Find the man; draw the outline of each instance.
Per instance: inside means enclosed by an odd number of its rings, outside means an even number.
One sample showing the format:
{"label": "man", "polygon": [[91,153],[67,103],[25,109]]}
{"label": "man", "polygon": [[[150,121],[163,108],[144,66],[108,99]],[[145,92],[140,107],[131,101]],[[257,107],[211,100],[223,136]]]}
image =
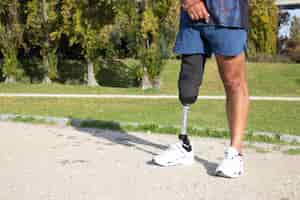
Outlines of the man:
{"label": "man", "polygon": [[[223,161],[216,169],[216,175],[231,178],[236,178],[243,174],[243,166],[242,147],[243,133],[246,125],[249,103],[249,99],[247,86],[245,78],[245,52],[247,41],[248,17],[248,0],[181,0],[180,30],[178,34],[174,50],[175,53],[182,56],[181,72],[179,78],[179,96],[181,101],[186,108],[196,101],[201,83],[206,58],[214,54],[218,63],[219,73],[224,85],[227,98],[226,103],[226,107],[228,123],[231,135],[231,145],[225,151],[225,157]],[[188,137],[184,130],[179,137],[180,142],[172,146],[160,155],[154,157],[154,162],[162,166],[172,166],[180,164],[190,164],[194,162],[194,157],[193,150]]]}

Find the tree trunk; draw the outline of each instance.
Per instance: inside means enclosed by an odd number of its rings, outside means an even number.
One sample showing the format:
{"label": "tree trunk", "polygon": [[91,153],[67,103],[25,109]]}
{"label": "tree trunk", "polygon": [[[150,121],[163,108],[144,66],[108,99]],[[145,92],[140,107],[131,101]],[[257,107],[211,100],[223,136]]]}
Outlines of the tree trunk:
{"label": "tree trunk", "polygon": [[6,83],[16,83],[16,81],[15,77],[14,77],[10,75],[6,77],[5,82]]}
{"label": "tree trunk", "polygon": [[143,90],[149,89],[154,87],[153,86],[151,82],[148,74],[147,69],[144,68],[144,74],[142,80],[142,84],[141,82],[142,86],[141,84]]}
{"label": "tree trunk", "polygon": [[46,68],[46,73],[43,79],[42,83],[47,84],[51,84],[52,82],[48,75],[50,67],[49,69],[49,59],[47,55],[45,55],[45,58],[43,60],[44,67]]}
{"label": "tree trunk", "polygon": [[[49,73],[50,68],[49,67],[49,59],[47,54],[47,50],[45,49],[48,49],[50,45],[49,46],[48,30],[46,33],[46,40],[44,45],[45,45],[43,54],[43,62],[44,66],[46,69],[46,73],[44,77],[42,82],[45,84],[51,84],[52,82],[48,75]],[[44,24],[47,24],[48,22],[48,4],[46,0],[43,0],[43,18]]]}
{"label": "tree trunk", "polygon": [[153,88],[158,89],[160,89],[161,85],[161,82],[160,77],[155,78],[152,82],[152,84]]}
{"label": "tree trunk", "polygon": [[94,63],[89,59],[87,59],[88,65],[88,75],[87,79],[88,78],[87,82],[88,86],[99,86],[99,85],[96,80],[95,78],[94,67]]}

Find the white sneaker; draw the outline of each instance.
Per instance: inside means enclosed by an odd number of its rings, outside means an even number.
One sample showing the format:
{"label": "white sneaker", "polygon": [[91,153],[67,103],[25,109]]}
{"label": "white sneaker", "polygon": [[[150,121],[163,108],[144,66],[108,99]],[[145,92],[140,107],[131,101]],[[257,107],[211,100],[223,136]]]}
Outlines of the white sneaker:
{"label": "white sneaker", "polygon": [[225,158],[217,168],[215,174],[216,176],[220,176],[228,178],[236,178],[240,176],[244,173],[243,164],[243,159],[242,157],[235,148],[231,147],[230,147],[225,150]]}
{"label": "white sneaker", "polygon": [[194,155],[193,151],[189,152],[185,150],[182,146],[182,143],[177,143],[173,145],[172,145],[165,151],[161,154],[157,156],[154,157],[153,160],[155,163],[161,166],[168,167],[166,166],[185,165],[190,165],[194,163]]}

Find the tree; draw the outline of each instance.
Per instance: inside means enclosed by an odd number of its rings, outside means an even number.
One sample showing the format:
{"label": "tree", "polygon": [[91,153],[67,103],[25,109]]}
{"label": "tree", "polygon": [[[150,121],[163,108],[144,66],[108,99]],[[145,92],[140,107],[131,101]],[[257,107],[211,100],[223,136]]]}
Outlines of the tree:
{"label": "tree", "polygon": [[137,2],[130,0],[124,0],[117,6],[117,12],[113,26],[112,39],[113,44],[117,54],[117,56],[122,57],[126,57],[137,58],[138,52],[138,35],[140,27],[140,23],[141,17],[139,11]]}
{"label": "tree", "polygon": [[275,4],[275,0],[250,0],[250,19],[249,40],[249,47],[251,56],[257,54],[255,53],[275,54],[276,52],[277,43],[278,17],[278,9]]}
{"label": "tree", "polygon": [[17,69],[19,64],[17,56],[18,56],[18,48],[22,46],[23,40],[23,29],[22,25],[20,21],[20,11],[19,9],[20,5],[18,0],[1,0],[0,7],[0,50],[3,55],[4,59],[3,69],[3,73],[5,77],[5,82],[16,82]]}
{"label": "tree", "polygon": [[45,69],[43,83],[51,83],[51,79],[57,78],[57,68],[58,58],[57,60],[56,52],[61,34],[59,19],[59,0],[32,0],[28,2],[27,8],[27,12],[26,29],[27,38],[32,46],[38,46],[42,49],[40,53],[42,58],[42,62]]}
{"label": "tree", "polygon": [[158,20],[159,30],[160,36],[161,50],[164,57],[166,58],[170,57],[171,54],[172,56],[172,51],[174,43],[176,38],[176,34],[178,31],[179,23],[178,25],[179,20],[179,16],[180,2],[177,0],[163,0],[159,1],[152,1],[153,7],[153,12],[155,16],[157,16]]}
{"label": "tree", "polygon": [[87,64],[88,73],[87,82],[89,86],[97,86],[98,84],[95,78],[95,61],[100,57],[99,48],[103,45],[101,39],[105,35],[110,34],[111,26],[112,23],[116,14],[115,5],[119,2],[116,0],[64,0],[63,12],[64,22],[64,33],[69,36],[71,45],[76,44],[80,44],[83,49],[83,53],[85,57]]}
{"label": "tree", "polygon": [[155,88],[160,88],[160,83],[159,78],[164,62],[162,57],[162,53],[160,49],[160,45],[159,40],[160,36],[159,32],[158,19],[154,14],[151,7],[146,3],[144,11],[141,24],[140,37],[140,53],[139,57],[141,61],[142,67],[142,89]]}

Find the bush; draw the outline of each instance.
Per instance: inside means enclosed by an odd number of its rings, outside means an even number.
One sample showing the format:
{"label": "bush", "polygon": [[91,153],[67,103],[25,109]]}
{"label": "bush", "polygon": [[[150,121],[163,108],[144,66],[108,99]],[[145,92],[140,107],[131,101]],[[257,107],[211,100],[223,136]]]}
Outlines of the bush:
{"label": "bush", "polygon": [[274,63],[291,63],[293,62],[289,56],[287,55],[278,55],[280,54],[273,55],[261,53],[258,53],[258,54],[251,56],[248,57],[248,60],[251,62],[257,62]]}
{"label": "bush", "polygon": [[297,45],[295,48],[289,51],[289,55],[294,62],[299,63],[300,63],[300,45]]}
{"label": "bush", "polygon": [[3,68],[3,59],[0,59],[0,82],[4,81]]}
{"label": "bush", "polygon": [[154,46],[155,47],[153,47],[149,49],[144,49],[142,52],[140,59],[141,60],[142,66],[146,67],[148,73],[151,80],[155,80],[158,76],[159,77],[163,69],[165,62],[165,61],[161,52],[161,49],[158,48]]}
{"label": "bush", "polygon": [[96,78],[99,84],[103,86],[116,87],[122,87],[126,88],[131,87],[136,87],[139,85],[139,81],[138,74],[139,67],[137,62],[130,61],[125,62],[120,60],[112,59],[108,60],[102,60],[100,63],[99,70],[96,76]]}
{"label": "bush", "polygon": [[27,57],[20,60],[22,68],[23,69],[26,76],[27,76],[31,83],[38,83],[42,81],[45,73],[47,72],[41,63],[41,59],[37,57]]}
{"label": "bush", "polygon": [[66,59],[64,60],[59,60],[58,65],[58,81],[63,83],[70,84],[83,84],[85,81],[85,75],[87,72],[87,68],[85,62],[80,60]]}

